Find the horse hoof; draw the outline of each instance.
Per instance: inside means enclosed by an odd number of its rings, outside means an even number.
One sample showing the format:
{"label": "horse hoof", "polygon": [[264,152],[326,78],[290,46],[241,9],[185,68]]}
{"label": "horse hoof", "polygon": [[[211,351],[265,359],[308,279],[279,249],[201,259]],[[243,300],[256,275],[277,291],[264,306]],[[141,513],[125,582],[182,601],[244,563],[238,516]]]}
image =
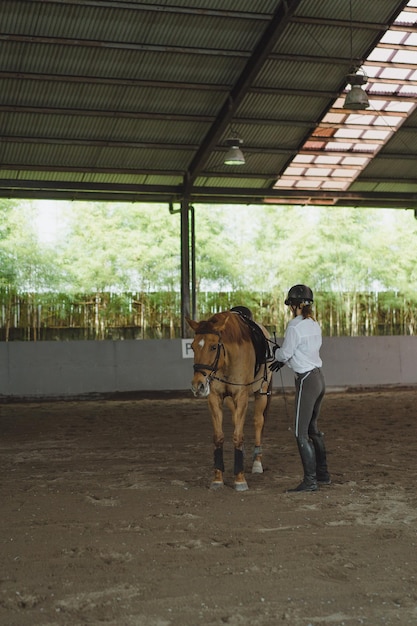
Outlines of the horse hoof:
{"label": "horse hoof", "polygon": [[248,490],[248,486],[246,481],[244,482],[235,482],[235,490],[239,492],[242,492]]}
{"label": "horse hoof", "polygon": [[210,484],[210,489],[213,490],[217,490],[223,487],[224,485],[225,484],[221,481],[212,481],[211,486]]}
{"label": "horse hoof", "polygon": [[252,473],[255,474],[262,474],[263,472],[263,467],[261,462],[255,460],[253,463],[252,469]]}

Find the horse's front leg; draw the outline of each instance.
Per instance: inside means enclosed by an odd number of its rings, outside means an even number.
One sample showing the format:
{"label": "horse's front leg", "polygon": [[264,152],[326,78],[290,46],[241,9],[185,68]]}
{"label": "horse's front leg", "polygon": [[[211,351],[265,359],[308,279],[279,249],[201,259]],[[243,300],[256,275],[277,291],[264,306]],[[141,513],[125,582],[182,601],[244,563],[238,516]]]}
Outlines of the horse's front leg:
{"label": "horse's front leg", "polygon": [[222,398],[213,394],[211,394],[208,399],[212,422],[213,430],[214,456],[214,476],[211,485],[211,489],[217,489],[223,486],[224,484],[223,476],[224,472],[223,447],[224,443]]}
{"label": "horse's front leg", "polygon": [[255,396],[254,409],[254,431],[255,443],[253,453],[252,473],[263,473],[262,458],[262,435],[264,424],[263,408],[265,401],[265,396]]}
{"label": "horse's front leg", "polygon": [[234,428],[233,438],[234,450],[235,491],[246,491],[248,488],[244,473],[244,436],[243,432],[247,408],[248,406],[248,395],[243,393],[237,396],[234,400],[233,420]]}
{"label": "horse's front leg", "polygon": [[271,386],[271,381],[269,381],[267,393],[261,393],[257,392],[255,393],[254,408],[254,430],[255,442],[253,456],[252,473],[263,473],[262,458],[262,438],[265,420],[270,402]]}

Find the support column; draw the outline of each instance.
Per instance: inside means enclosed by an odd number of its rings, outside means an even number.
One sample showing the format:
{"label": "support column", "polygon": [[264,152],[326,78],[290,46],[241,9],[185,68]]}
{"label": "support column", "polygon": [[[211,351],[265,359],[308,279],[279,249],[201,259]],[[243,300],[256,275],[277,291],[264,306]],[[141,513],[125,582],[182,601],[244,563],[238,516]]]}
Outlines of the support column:
{"label": "support column", "polygon": [[188,200],[183,200],[181,204],[181,337],[186,338],[191,336],[191,330],[185,320],[185,317],[190,317],[190,304],[191,300],[190,293],[190,234],[189,211],[189,204]]}

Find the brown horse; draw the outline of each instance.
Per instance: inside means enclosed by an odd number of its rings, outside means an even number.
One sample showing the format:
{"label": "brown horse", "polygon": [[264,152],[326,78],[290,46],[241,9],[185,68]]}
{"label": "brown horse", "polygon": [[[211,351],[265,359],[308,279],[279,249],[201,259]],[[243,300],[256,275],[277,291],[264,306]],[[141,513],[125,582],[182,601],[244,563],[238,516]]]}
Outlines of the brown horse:
{"label": "brown horse", "polygon": [[198,322],[187,318],[187,322],[194,331],[195,335],[192,345],[194,353],[194,376],[192,380],[192,391],[196,397],[207,397],[214,431],[214,478],[210,487],[215,488],[222,486],[224,470],[223,455],[224,434],[223,429],[223,408],[225,399],[232,412],[234,456],[235,490],[242,491],[249,489],[244,474],[244,426],[250,394],[254,394],[254,417],[255,439],[253,458],[252,473],[262,473],[262,433],[270,398],[272,383],[272,374],[267,363],[269,352],[268,344],[269,334],[261,325],[249,321],[237,313],[228,311],[217,313],[207,320]]}

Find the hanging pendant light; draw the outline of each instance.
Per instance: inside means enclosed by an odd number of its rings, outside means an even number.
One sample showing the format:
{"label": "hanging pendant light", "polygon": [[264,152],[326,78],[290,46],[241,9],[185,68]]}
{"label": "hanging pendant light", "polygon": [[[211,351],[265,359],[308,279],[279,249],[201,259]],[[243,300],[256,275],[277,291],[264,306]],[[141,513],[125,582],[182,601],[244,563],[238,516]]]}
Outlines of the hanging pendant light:
{"label": "hanging pendant light", "polygon": [[237,137],[229,138],[224,141],[229,148],[227,152],[224,160],[224,164],[229,165],[245,165],[245,158],[240,146],[243,145],[243,141]]}
{"label": "hanging pendant light", "polygon": [[352,6],[352,0],[349,0],[350,26],[350,54],[351,70],[346,79],[347,83],[351,85],[351,90],[347,93],[343,107],[344,109],[359,110],[363,110],[369,108],[369,100],[366,92],[361,87],[367,83],[367,76],[363,73],[358,73],[361,63],[357,62],[355,67],[353,59],[353,29]]}
{"label": "hanging pendant light", "polygon": [[363,74],[357,73],[355,74],[349,74],[347,77],[347,81],[351,86],[351,90],[347,93],[343,107],[344,109],[361,110],[367,109],[369,106],[369,101],[367,93],[362,88],[363,85],[367,83],[367,76]]}

